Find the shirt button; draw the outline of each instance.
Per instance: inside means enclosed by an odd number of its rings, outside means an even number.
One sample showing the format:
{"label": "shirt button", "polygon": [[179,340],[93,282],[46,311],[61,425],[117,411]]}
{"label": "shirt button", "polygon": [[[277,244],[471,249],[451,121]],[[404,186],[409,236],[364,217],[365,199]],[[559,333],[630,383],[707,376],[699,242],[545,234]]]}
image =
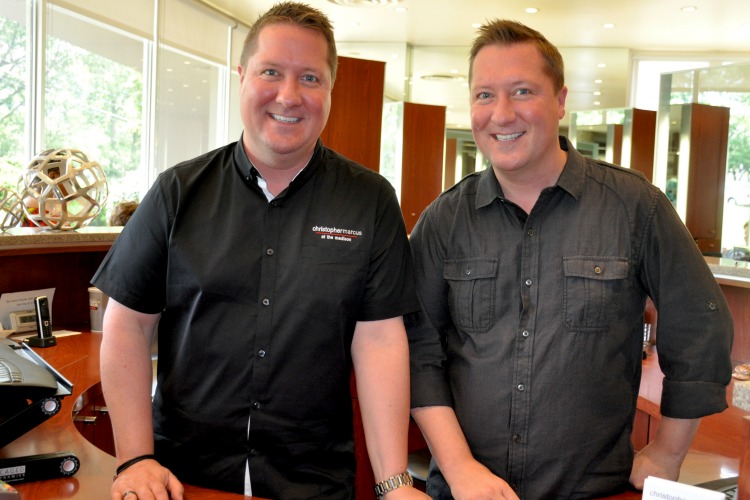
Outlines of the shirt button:
{"label": "shirt button", "polygon": [[523,392],[525,389],[525,385],[523,384],[518,384],[517,386],[517,390]]}
{"label": "shirt button", "polygon": [[251,449],[249,452],[250,455],[254,456],[258,454],[258,451],[255,449]]}
{"label": "shirt button", "polygon": [[259,410],[261,408],[261,404],[259,402],[255,402],[254,404],[253,402],[253,408],[257,410]]}
{"label": "shirt button", "polygon": [[527,286],[531,286],[533,282],[532,280],[527,278],[525,281],[525,283]]}
{"label": "shirt button", "polygon": [[472,274],[472,268],[468,267],[465,270],[465,274],[468,276]]}
{"label": "shirt button", "polygon": [[258,352],[258,356],[262,358],[264,358],[266,355],[266,351],[262,349],[261,348]]}
{"label": "shirt button", "polygon": [[265,306],[269,306],[270,304],[270,300],[266,298],[265,297],[262,301],[262,304]]}
{"label": "shirt button", "polygon": [[528,330],[524,330],[522,333],[522,336],[525,337],[529,337],[530,333]]}
{"label": "shirt button", "polygon": [[707,304],[707,308],[712,311],[717,310],[718,308],[717,304],[714,302],[708,302]]}
{"label": "shirt button", "polygon": [[528,229],[527,233],[529,236],[533,236],[534,233],[533,229]]}
{"label": "shirt button", "polygon": [[594,269],[595,274],[601,274],[602,272],[602,268],[600,266],[596,266]]}
{"label": "shirt button", "polygon": [[272,248],[268,248],[266,251],[266,253],[269,257],[270,256],[274,255],[274,250]]}
{"label": "shirt button", "polygon": [[515,434],[513,437],[513,442],[517,444],[520,443],[521,443],[521,437],[519,434]]}

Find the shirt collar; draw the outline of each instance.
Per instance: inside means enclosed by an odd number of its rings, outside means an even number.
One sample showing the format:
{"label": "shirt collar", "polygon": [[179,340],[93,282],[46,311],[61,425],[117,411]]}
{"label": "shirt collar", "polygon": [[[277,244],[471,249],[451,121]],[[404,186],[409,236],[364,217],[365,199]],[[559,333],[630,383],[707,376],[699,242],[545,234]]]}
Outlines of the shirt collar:
{"label": "shirt collar", "polygon": [[[234,158],[235,165],[246,184],[254,186],[259,189],[258,180],[260,174],[249,159],[244,149],[242,135],[235,145]],[[322,141],[318,139],[311,157],[304,168],[297,174],[286,190],[276,197],[279,198],[290,191],[296,190],[297,186],[304,184],[314,173],[320,164],[323,157],[323,149]]]}
{"label": "shirt collar", "polygon": [[[556,186],[564,190],[574,198],[579,199],[583,189],[585,173],[585,157],[570,145],[566,137],[559,136],[560,147],[568,153],[567,161],[556,184]],[[498,181],[493,169],[490,167],[479,173],[481,177],[477,187],[476,208],[480,208],[488,205],[498,198],[504,198],[502,187]]]}

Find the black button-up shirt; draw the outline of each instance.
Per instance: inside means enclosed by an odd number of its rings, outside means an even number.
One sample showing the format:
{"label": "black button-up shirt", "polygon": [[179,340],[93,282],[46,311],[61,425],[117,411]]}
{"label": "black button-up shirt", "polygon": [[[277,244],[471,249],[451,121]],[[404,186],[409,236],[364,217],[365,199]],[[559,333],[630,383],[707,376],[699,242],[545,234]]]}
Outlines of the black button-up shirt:
{"label": "black button-up shirt", "polygon": [[115,243],[92,282],[117,301],[143,313],[160,313],[158,381],[154,402],[156,451],[160,460],[185,482],[242,493],[246,461],[249,465],[253,495],[272,498],[347,498],[353,495],[354,464],[350,386],[352,336],[356,322],[393,318],[418,309],[406,232],[394,190],[383,177],[336,154],[319,143],[309,163],[284,192],[269,202],[258,186],[240,142],[171,168],[159,177]]}
{"label": "black button-up shirt", "polygon": [[[648,294],[658,308],[657,350],[665,377],[661,408],[666,417],[695,418],[726,408],[725,388],[731,376],[732,321],[724,297],[694,242],[665,195],[636,172],[584,158],[561,137],[561,146],[568,151],[568,160],[556,185],[544,190],[529,215],[506,199],[492,169],[470,175],[438,198],[422,215],[411,236],[419,292],[424,312],[408,321],[412,366],[412,407],[452,405],[475,457],[515,488],[522,498],[588,498],[627,486],[633,458],[630,439],[641,373],[644,305]],[[432,494],[449,494],[438,470],[431,471]]]}

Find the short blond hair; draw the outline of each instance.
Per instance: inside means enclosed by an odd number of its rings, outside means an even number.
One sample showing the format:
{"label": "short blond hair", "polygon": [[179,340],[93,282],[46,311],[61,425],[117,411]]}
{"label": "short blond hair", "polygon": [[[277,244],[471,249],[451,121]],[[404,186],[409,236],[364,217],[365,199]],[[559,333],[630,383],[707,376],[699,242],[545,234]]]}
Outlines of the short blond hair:
{"label": "short blond hair", "polygon": [[469,81],[472,82],[474,60],[481,49],[489,45],[495,45],[508,46],[523,43],[531,43],[536,46],[546,63],[544,71],[550,78],[557,93],[564,87],[564,62],[559,50],[539,32],[516,21],[500,19],[495,19],[487,22],[478,29],[478,34],[474,41],[470,51]]}
{"label": "short blond hair", "polygon": [[251,27],[245,39],[239,65],[245,68],[248,60],[257,49],[258,38],[263,28],[270,25],[280,23],[286,23],[313,30],[322,34],[327,42],[328,50],[327,62],[331,73],[331,84],[335,81],[338,64],[338,59],[332,23],[323,12],[306,4],[297,2],[283,2],[277,4],[261,15]]}

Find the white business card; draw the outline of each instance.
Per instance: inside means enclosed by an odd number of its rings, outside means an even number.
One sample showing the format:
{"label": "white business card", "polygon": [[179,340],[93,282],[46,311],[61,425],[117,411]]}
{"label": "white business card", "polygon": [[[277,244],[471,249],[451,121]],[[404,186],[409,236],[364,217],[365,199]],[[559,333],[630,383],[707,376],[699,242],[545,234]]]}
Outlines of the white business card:
{"label": "white business card", "polygon": [[660,478],[650,476],[645,479],[642,497],[645,500],[726,500],[726,495],[723,493]]}

